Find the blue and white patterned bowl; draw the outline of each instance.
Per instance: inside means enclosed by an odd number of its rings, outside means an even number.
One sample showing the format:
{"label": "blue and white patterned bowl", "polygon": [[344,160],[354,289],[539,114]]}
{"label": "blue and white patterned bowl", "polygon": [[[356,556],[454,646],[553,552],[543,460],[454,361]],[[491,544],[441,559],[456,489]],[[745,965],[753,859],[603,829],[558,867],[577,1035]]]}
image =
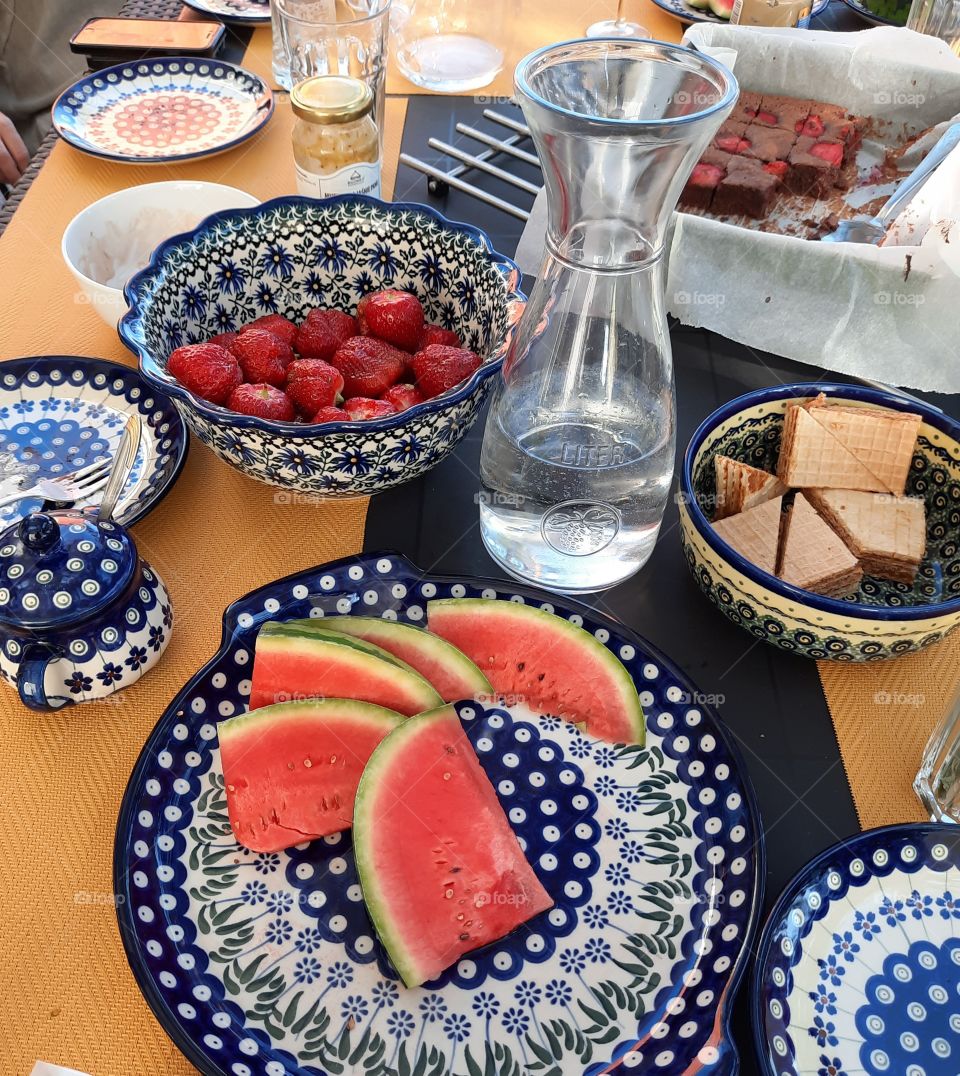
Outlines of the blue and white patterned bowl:
{"label": "blue and white patterned bowl", "polygon": [[[253,478],[300,493],[336,497],[373,494],[425,473],[452,450],[474,422],[504,355],[525,300],[518,288],[520,275],[515,263],[493,251],[486,236],[476,228],[451,222],[426,206],[344,195],[324,201],[298,197],[279,198],[256,207],[212,214],[192,232],[168,239],[155,251],[149,267],[132,278],[124,290],[130,308],[119,324],[120,339],[138,356],[144,377],[172,397],[192,431],[221,458]],[[299,322],[313,306],[327,306],[352,311],[363,294],[385,287],[402,287],[418,294],[429,320],[457,331],[466,346],[484,356],[484,364],[461,385],[395,416],[361,423],[297,424],[241,415],[197,398],[165,371],[167,356],[177,347],[237,328],[259,316],[278,312]]]}
{"label": "blue and white patterned bowl", "polygon": [[[158,1019],[191,1062],[209,1076],[560,1076],[597,1076],[608,1071],[733,1076],[739,1063],[729,1024],[731,1003],[748,956],[763,895],[763,836],[747,772],[725,728],[684,675],[644,640],[584,606],[556,604],[542,591],[475,578],[430,577],[395,553],[371,553],[302,572],[253,591],[226,610],[221,648],[173,700],[146,742],[126,790],[117,827],[113,876],[121,934],[137,982]],[[570,724],[518,708],[459,703],[457,712],[534,868],[556,905],[495,944],[473,951],[436,979],[414,990],[401,987],[362,905],[349,832],[274,853],[254,854],[235,844],[227,816],[215,723],[247,709],[255,636],[265,620],[358,613],[422,625],[429,599],[449,596],[521,602],[570,618],[620,657],[634,679],[646,714],[646,744],[613,746],[591,739]]]}
{"label": "blue and white patterned bowl", "polygon": [[753,1021],[762,1071],[770,1076],[955,1076],[960,1069],[960,831],[953,825],[929,823],[868,830],[827,850],[802,869],[779,898],[764,929],[753,978]]}
{"label": "blue and white patterned bowl", "polygon": [[[801,382],[761,389],[732,400],[706,418],[693,435],[686,449],[680,476],[681,539],[688,564],[703,592],[728,618],[755,636],[790,652],[817,659],[860,662],[884,659],[921,649],[945,637],[960,624],[960,424],[934,406],[866,386]],[[925,500],[928,547],[913,585],[865,577],[855,595],[842,600],[821,596],[788,584],[745,559],[716,533],[708,518],[716,501],[713,456],[722,453],[770,472],[775,470],[779,453],[784,413],[789,404],[816,396],[820,391],[847,404],[920,413],[922,419],[906,488],[906,494]]]}

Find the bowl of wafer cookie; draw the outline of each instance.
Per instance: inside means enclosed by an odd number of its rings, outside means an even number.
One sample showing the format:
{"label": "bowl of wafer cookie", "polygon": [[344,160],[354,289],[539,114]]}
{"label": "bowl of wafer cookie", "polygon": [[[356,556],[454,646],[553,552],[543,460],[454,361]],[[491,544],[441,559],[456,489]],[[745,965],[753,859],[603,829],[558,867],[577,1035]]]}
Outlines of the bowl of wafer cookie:
{"label": "bowl of wafer cookie", "polygon": [[851,662],[887,659],[937,643],[960,623],[960,424],[932,405],[862,385],[800,383],[759,390],[740,397],[714,412],[696,430],[685,452],[680,479],[681,539],[689,566],[704,593],[726,616],[756,637],[802,656]]}

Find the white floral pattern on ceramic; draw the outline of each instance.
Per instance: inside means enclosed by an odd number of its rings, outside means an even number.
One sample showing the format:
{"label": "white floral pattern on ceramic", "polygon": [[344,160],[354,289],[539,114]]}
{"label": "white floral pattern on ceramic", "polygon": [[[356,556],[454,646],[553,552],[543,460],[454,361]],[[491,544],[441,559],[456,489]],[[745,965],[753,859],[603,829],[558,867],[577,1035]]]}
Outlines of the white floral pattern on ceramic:
{"label": "white floral pattern on ceramic", "polygon": [[762,1062],[769,1076],[891,1076],[955,1076],[960,1068],[960,833],[950,824],[900,825],[867,831],[823,853],[800,873],[781,897],[766,926],[755,972],[754,1019]]}
{"label": "white floral pattern on ceramic", "polygon": [[[734,1073],[738,1061],[726,1024],[758,909],[763,840],[746,776],[722,726],[708,710],[691,704],[694,687],[643,641],[593,613],[556,606],[541,593],[491,582],[427,577],[394,554],[370,554],[295,575],[253,593],[227,610],[222,650],[181,691],[150,737],[128,787],[118,824],[115,875],[121,930],[137,980],[158,1017],[189,1059],[206,1073],[239,1076],[410,1076],[414,1073],[461,1076],[555,1076],[602,1072],[613,1060],[637,1071]],[[556,905],[501,941],[468,954],[436,980],[413,991],[402,987],[374,933],[362,901],[348,832],[279,853],[253,854],[235,844],[227,817],[215,722],[247,709],[255,634],[266,619],[359,612],[423,624],[426,601],[439,596],[477,596],[527,602],[571,618],[620,655],[636,680],[647,715],[647,744],[617,747],[592,740],[565,722],[475,702],[458,703],[458,711],[532,864]]]}
{"label": "white floral pattern on ceramic", "polygon": [[274,105],[272,91],[257,75],[219,60],[164,57],[114,66],[89,74],[61,94],[53,106],[53,122],[61,137],[77,148],[94,155],[129,163],[158,163],[210,155],[229,149],[250,137],[270,119]]}
{"label": "white floral pattern on ceramic", "polygon": [[[148,386],[135,370],[104,360],[65,356],[43,356],[5,361],[0,368],[0,469],[3,479],[20,476],[24,487],[41,478],[55,479],[89,464],[112,458],[119,445],[128,416],[135,411],[141,418],[141,444],[114,513],[116,520],[127,527],[145,516],[162,498],[180,475],[188,447],[188,437],[181,418],[169,399]],[[0,508],[0,528],[42,507],[42,500],[28,498]],[[98,505],[102,490],[89,497],[89,506]]]}
{"label": "white floral pattern on ceramic", "polygon": [[[451,452],[473,423],[501,363],[524,303],[517,266],[494,252],[484,234],[467,225],[453,224],[427,207],[352,196],[323,200],[283,197],[256,207],[214,214],[191,233],[168,240],[157,249],[149,267],[129,281],[125,293],[132,307],[118,326],[122,341],[140,357],[143,376],[172,397],[189,426],[218,456],[250,476],[288,490],[320,496],[370,495],[425,473]],[[373,421],[306,424],[267,421],[208,404],[179,385],[164,369],[173,348],[237,328],[263,314],[280,313],[299,321],[316,305],[352,311],[362,296],[383,287],[403,287],[418,294],[429,320],[456,331],[466,346],[484,356],[484,364],[460,386],[397,415]]]}

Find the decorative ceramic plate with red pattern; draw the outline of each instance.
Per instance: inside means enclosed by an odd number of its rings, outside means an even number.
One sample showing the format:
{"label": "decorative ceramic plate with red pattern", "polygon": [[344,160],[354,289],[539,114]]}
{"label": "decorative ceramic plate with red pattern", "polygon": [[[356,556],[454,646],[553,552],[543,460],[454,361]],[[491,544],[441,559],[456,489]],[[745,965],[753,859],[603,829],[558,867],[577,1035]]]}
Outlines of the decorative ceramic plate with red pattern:
{"label": "decorative ceramic plate with red pattern", "polygon": [[272,91],[258,76],[235,65],[216,60],[181,57],[165,57],[118,65],[87,75],[61,94],[53,107],[53,123],[62,138],[80,150],[105,159],[132,164],[163,163],[212,155],[232,148],[258,132],[273,114],[274,102]]}

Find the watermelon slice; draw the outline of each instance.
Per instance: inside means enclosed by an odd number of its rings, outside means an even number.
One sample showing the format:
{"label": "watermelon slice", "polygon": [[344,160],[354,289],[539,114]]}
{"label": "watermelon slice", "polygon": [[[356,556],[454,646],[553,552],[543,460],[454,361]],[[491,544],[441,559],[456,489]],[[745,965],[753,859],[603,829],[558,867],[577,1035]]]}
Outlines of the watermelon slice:
{"label": "watermelon slice", "polygon": [[352,616],[338,616],[308,622],[320,629],[343,633],[372,643],[398,658],[430,682],[446,703],[492,693],[493,689],[489,681],[469,658],[446,640],[419,627],[374,617]]}
{"label": "watermelon slice", "polygon": [[355,795],[364,764],[384,737],[405,719],[401,715],[383,707],[351,700],[329,699],[292,702],[265,707],[219,723],[218,732],[229,819],[238,843],[256,852],[272,852],[350,828]]}
{"label": "watermelon slice", "polygon": [[251,710],[285,701],[320,697],[351,698],[384,706],[408,716],[439,705],[443,701],[433,687],[416,672],[380,648],[361,640],[334,633],[317,631],[308,624],[267,622],[262,627],[257,638],[250,701]]}
{"label": "watermelon slice", "polygon": [[366,907],[393,964],[409,988],[434,978],[468,951],[499,939],[554,903],[527,862],[491,784],[483,770],[452,706],[444,706],[401,723],[374,751],[364,771],[356,797],[353,835],[356,864]]}
{"label": "watermelon slice", "polygon": [[555,715],[576,724],[585,723],[588,734],[613,743],[644,743],[645,730],[644,716],[634,681],[619,659],[590,633],[560,617],[530,606],[501,599],[438,599],[428,603],[428,627],[464,652],[489,678],[496,692],[517,699],[538,713]]}

